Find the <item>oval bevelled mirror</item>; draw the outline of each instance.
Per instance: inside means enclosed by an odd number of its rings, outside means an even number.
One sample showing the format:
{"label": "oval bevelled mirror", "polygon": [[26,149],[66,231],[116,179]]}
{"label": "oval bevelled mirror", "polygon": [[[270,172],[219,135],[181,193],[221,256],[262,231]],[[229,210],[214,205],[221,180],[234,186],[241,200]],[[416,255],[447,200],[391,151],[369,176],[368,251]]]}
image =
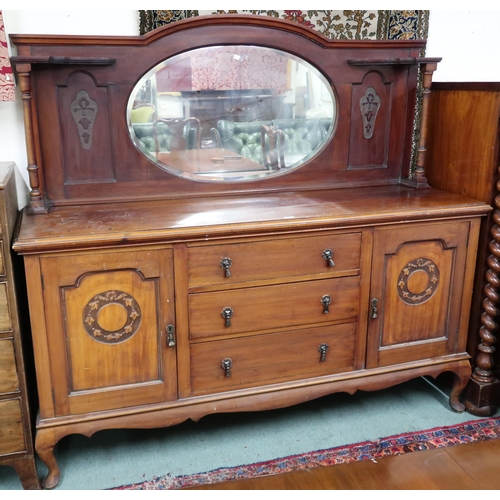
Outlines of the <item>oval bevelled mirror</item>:
{"label": "oval bevelled mirror", "polygon": [[193,180],[220,182],[250,181],[283,174],[300,167],[319,152],[333,135],[336,119],[336,101],[334,93],[326,78],[315,68],[304,60],[280,50],[257,46],[213,46],[188,51],[161,62],[141,78],[132,91],[127,108],[127,119],[132,140],[138,149],[160,168],[175,175]]}

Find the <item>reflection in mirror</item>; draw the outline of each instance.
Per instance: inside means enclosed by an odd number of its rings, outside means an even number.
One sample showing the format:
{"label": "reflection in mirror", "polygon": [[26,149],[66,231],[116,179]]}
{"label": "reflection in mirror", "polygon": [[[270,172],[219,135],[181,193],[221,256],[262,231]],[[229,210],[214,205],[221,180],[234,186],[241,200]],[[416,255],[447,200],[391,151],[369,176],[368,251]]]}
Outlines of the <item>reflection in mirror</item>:
{"label": "reflection in mirror", "polygon": [[178,176],[201,181],[248,181],[285,173],[301,166],[320,151],[333,134],[336,117],[336,100],[331,87],[320,72],[304,60],[280,50],[255,46],[216,46],[192,50],[165,60],[144,75],[134,88],[129,99],[127,117],[131,137],[137,148],[159,167]]}

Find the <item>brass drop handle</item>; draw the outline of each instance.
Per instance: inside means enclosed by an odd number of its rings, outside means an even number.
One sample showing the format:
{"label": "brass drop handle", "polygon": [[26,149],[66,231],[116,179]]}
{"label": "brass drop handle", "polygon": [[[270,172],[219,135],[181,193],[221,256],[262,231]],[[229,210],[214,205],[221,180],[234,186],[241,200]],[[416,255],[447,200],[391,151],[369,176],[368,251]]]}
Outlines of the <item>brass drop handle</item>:
{"label": "brass drop handle", "polygon": [[231,359],[229,358],[224,358],[221,363],[221,366],[224,371],[225,371],[225,375],[226,377],[230,377],[231,375],[231,370],[233,363]]}
{"label": "brass drop handle", "polygon": [[333,260],[333,252],[331,249],[327,249],[323,251],[322,256],[328,263],[329,266],[331,267],[335,266],[335,264]]}
{"label": "brass drop handle", "polygon": [[320,362],[322,362],[326,361],[326,354],[329,348],[328,344],[324,343],[322,343],[318,348],[319,353],[320,351]]}
{"label": "brass drop handle", "polygon": [[231,267],[232,263],[231,259],[227,257],[224,257],[220,262],[220,266],[225,272],[225,277],[228,278],[232,276],[229,268]]}
{"label": "brass drop handle", "polygon": [[225,327],[230,327],[231,325],[231,319],[234,313],[231,307],[226,307],[222,310],[221,314],[225,321]]}
{"label": "brass drop handle", "polygon": [[324,295],[321,299],[321,303],[323,306],[323,314],[329,314],[329,307],[332,301],[331,297],[328,295]]}
{"label": "brass drop handle", "polygon": [[376,319],[378,316],[378,302],[379,302],[377,298],[373,298],[371,302],[371,317],[372,319]]}

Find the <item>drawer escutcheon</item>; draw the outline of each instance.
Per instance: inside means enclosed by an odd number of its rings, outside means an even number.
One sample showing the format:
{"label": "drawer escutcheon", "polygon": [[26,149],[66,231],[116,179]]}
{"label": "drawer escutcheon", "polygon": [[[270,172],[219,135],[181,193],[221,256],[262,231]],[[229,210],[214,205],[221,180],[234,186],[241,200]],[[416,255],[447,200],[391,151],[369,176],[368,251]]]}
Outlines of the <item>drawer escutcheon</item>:
{"label": "drawer escutcheon", "polygon": [[329,307],[332,301],[332,300],[330,295],[324,295],[321,300],[321,304],[323,305],[323,314],[329,314]]}

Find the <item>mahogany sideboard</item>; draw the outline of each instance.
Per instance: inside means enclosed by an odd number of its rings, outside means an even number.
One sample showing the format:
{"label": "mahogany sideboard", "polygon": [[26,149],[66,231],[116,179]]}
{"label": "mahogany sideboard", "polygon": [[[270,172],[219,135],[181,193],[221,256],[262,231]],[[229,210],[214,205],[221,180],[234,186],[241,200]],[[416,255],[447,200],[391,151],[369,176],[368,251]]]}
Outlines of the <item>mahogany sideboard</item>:
{"label": "mahogany sideboard", "polygon": [[[221,15],[183,20],[140,37],[110,37],[11,35],[19,53],[14,59],[23,96],[31,192],[14,245],[25,261],[40,406],[35,449],[50,471],[43,484],[47,489],[57,485],[60,473],[54,454],[55,444],[65,435],[111,428],[168,426],[216,412],[254,411],[288,406],[339,391],[377,390],[423,375],[454,374],[449,403],[455,412],[465,410],[459,398],[472,373],[466,346],[480,219],[492,209],[487,203],[429,187],[425,175],[425,162],[430,81],[439,59],[419,57],[425,41],[335,41],[294,23],[259,16]],[[266,84],[292,110],[305,76],[309,84],[308,108],[290,119],[214,124],[234,133],[222,148],[193,141],[204,121],[186,105],[170,110],[181,114],[168,120],[156,116],[156,73],[185,67],[193,89],[206,46],[219,51],[216,71],[207,81],[239,71],[243,88],[256,89],[255,71],[244,71],[246,62],[260,61],[262,73],[278,67],[285,80]],[[412,141],[419,67],[423,75],[422,122],[416,160],[412,168]],[[147,123],[134,121],[134,112],[147,99],[151,112]],[[225,81],[206,90],[222,90],[232,82]]]}
{"label": "mahogany sideboard", "polygon": [[15,468],[24,489],[41,489],[36,470],[32,420],[33,391],[28,392],[28,381],[32,382],[29,368],[32,363],[31,356],[26,356],[30,351],[26,337],[29,333],[26,328],[26,321],[22,321],[20,308],[25,300],[23,295],[19,296],[24,278],[18,256],[12,253],[11,245],[17,219],[19,213],[15,174],[15,164],[11,162],[0,162],[0,465],[7,465]]}

